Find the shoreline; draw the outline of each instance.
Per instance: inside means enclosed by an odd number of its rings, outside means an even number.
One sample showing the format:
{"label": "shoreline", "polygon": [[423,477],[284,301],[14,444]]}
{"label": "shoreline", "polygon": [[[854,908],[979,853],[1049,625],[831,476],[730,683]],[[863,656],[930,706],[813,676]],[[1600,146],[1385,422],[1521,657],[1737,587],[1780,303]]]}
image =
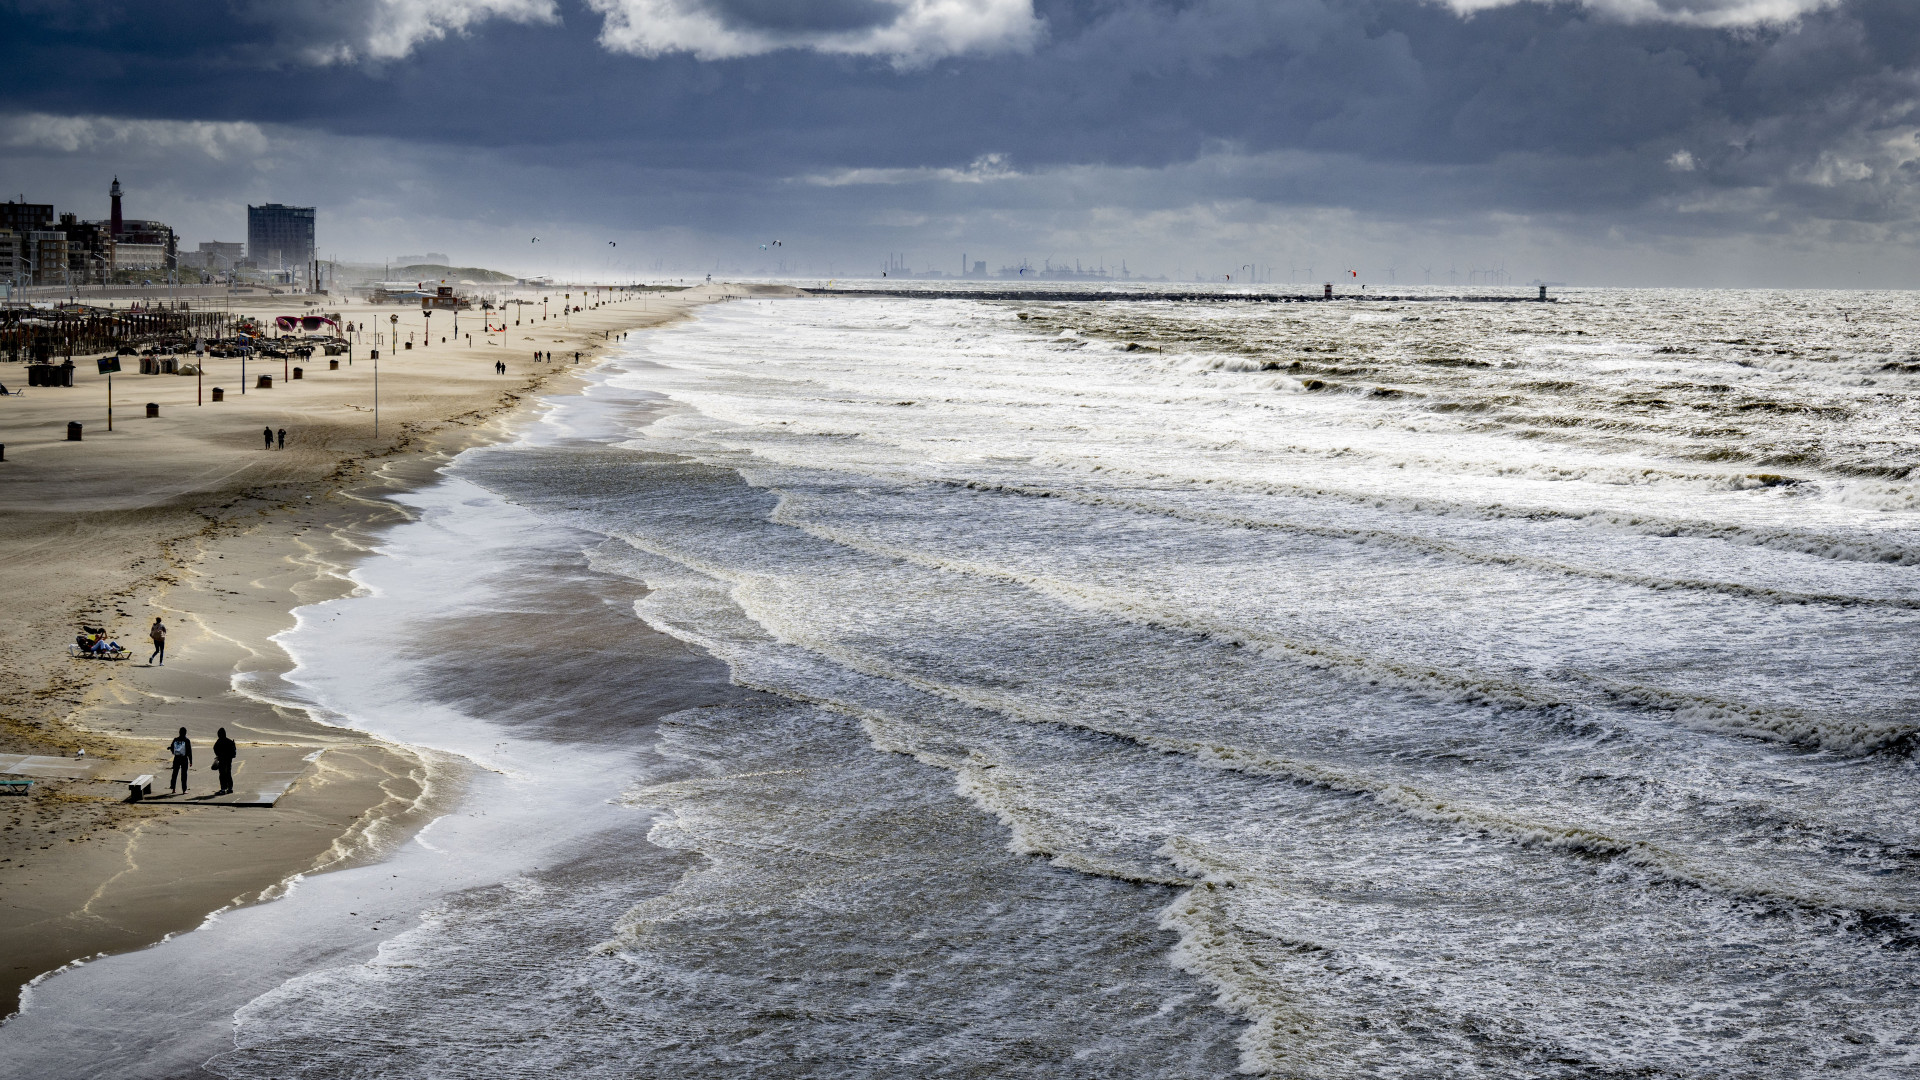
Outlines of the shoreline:
{"label": "shoreline", "polygon": [[[497,376],[472,374],[505,350],[478,345],[404,353],[381,370],[382,441],[339,430],[363,409],[338,394],[312,395],[339,371],[249,395],[252,415],[193,446],[163,432],[160,447],[138,445],[142,420],[120,421],[106,468],[48,468],[65,447],[35,444],[32,413],[10,399],[0,417],[0,441],[24,448],[0,470],[0,493],[16,511],[0,530],[0,570],[35,583],[0,619],[0,750],[71,757],[78,748],[107,764],[97,775],[167,774],[164,745],[181,724],[197,744],[192,784],[214,785],[207,764],[214,727],[225,727],[240,745],[242,763],[305,758],[311,763],[272,809],[124,801],[124,786],[95,781],[38,782],[31,797],[0,804],[0,905],[17,914],[0,932],[6,986],[0,1016],[15,1015],[23,987],[75,961],[135,950],[200,925],[213,912],[270,899],[295,877],[373,861],[413,834],[460,785],[460,763],[328,724],[240,684],[272,685],[293,665],[271,636],[294,625],[293,608],[353,593],[348,573],[407,512],[385,496],[429,485],[458,451],[509,437],[529,401],[579,388],[586,365],[517,363],[504,393]],[[533,328],[542,341],[597,361],[612,334],[666,325],[704,305],[760,291],[715,287],[609,304],[572,315],[569,329]],[[242,467],[203,466],[254,428],[264,405],[295,431],[323,430],[322,448],[267,452],[248,445]],[[104,626],[138,652],[119,664],[69,660],[61,647],[83,620]],[[147,668],[143,627],[158,612],[171,627],[167,665]],[[83,383],[74,390],[33,390],[45,413],[67,412]],[[140,393],[194,391],[187,378],[139,379]],[[185,460],[201,482],[170,491],[169,467]],[[386,316],[395,309],[343,306],[348,318]]]}

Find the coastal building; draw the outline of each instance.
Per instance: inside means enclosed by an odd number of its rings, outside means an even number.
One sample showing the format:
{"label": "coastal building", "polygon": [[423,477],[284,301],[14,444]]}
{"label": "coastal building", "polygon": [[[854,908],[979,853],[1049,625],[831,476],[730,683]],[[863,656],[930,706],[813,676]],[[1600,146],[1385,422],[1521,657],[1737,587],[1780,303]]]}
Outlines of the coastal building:
{"label": "coastal building", "polygon": [[257,206],[248,205],[247,255],[259,268],[270,270],[305,267],[315,256],[315,208],[270,203]]}
{"label": "coastal building", "polygon": [[123,191],[116,176],[110,187],[110,215],[104,220],[81,220],[73,213],[54,214],[54,205],[12,201],[0,204],[0,230],[10,234],[0,255],[0,278],[11,278],[18,284],[55,285],[83,285],[104,282],[117,270],[167,270],[178,265],[178,240],[172,228],[160,221],[125,218],[122,205]]}
{"label": "coastal building", "polygon": [[207,241],[199,243],[197,251],[179,253],[179,266],[213,272],[223,272],[232,270],[245,262],[245,242],[232,242]]}
{"label": "coastal building", "polygon": [[10,200],[0,204],[0,228],[22,233],[50,226],[54,221],[54,208],[52,204],[38,204]]}
{"label": "coastal building", "polygon": [[90,284],[104,281],[111,265],[112,246],[109,228],[106,222],[96,221],[81,222],[74,213],[63,213],[53,228],[65,236],[67,255],[66,269],[70,272],[70,282],[77,284]]}
{"label": "coastal building", "polygon": [[116,176],[110,189],[111,211],[108,227],[111,244],[110,264],[114,270],[172,269],[177,265],[177,238],[171,228],[158,221],[124,218],[122,212],[122,190]]}
{"label": "coastal building", "polygon": [[69,255],[69,243],[65,233],[51,229],[37,229],[26,234],[26,245],[32,285],[63,285],[72,283]]}
{"label": "coastal building", "polygon": [[24,235],[14,229],[0,227],[0,283],[13,284],[25,284],[27,273]]}

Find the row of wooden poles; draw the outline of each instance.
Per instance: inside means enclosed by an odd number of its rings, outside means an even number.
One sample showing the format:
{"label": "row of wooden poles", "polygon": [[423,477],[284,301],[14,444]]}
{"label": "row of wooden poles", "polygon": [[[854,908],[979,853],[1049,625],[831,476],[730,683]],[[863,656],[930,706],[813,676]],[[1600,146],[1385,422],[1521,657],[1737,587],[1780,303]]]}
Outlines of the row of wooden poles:
{"label": "row of wooden poles", "polygon": [[182,343],[190,345],[196,336],[214,340],[231,334],[232,317],[223,312],[197,312],[179,309],[96,312],[62,312],[0,308],[0,356],[10,361],[42,362],[92,352],[106,352],[152,344]]}

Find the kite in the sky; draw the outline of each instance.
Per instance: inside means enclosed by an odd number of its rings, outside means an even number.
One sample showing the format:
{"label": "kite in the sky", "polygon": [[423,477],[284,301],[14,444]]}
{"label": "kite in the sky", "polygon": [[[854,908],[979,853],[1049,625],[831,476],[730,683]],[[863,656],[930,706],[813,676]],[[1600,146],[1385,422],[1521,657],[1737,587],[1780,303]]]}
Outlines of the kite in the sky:
{"label": "kite in the sky", "polygon": [[533,243],[538,243],[541,238],[533,237],[531,241]]}
{"label": "kite in the sky", "polygon": [[613,241],[608,241],[609,246],[617,246],[617,243]]}

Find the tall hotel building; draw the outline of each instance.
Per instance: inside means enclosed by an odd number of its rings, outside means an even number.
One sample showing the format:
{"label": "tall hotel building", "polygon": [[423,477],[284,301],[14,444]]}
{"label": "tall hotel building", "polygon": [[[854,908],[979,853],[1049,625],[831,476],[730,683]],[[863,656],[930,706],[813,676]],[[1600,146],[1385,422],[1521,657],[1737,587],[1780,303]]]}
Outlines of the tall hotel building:
{"label": "tall hotel building", "polygon": [[260,269],[282,269],[303,267],[315,257],[315,207],[300,207],[269,203],[257,206],[248,205],[247,249],[248,257]]}

